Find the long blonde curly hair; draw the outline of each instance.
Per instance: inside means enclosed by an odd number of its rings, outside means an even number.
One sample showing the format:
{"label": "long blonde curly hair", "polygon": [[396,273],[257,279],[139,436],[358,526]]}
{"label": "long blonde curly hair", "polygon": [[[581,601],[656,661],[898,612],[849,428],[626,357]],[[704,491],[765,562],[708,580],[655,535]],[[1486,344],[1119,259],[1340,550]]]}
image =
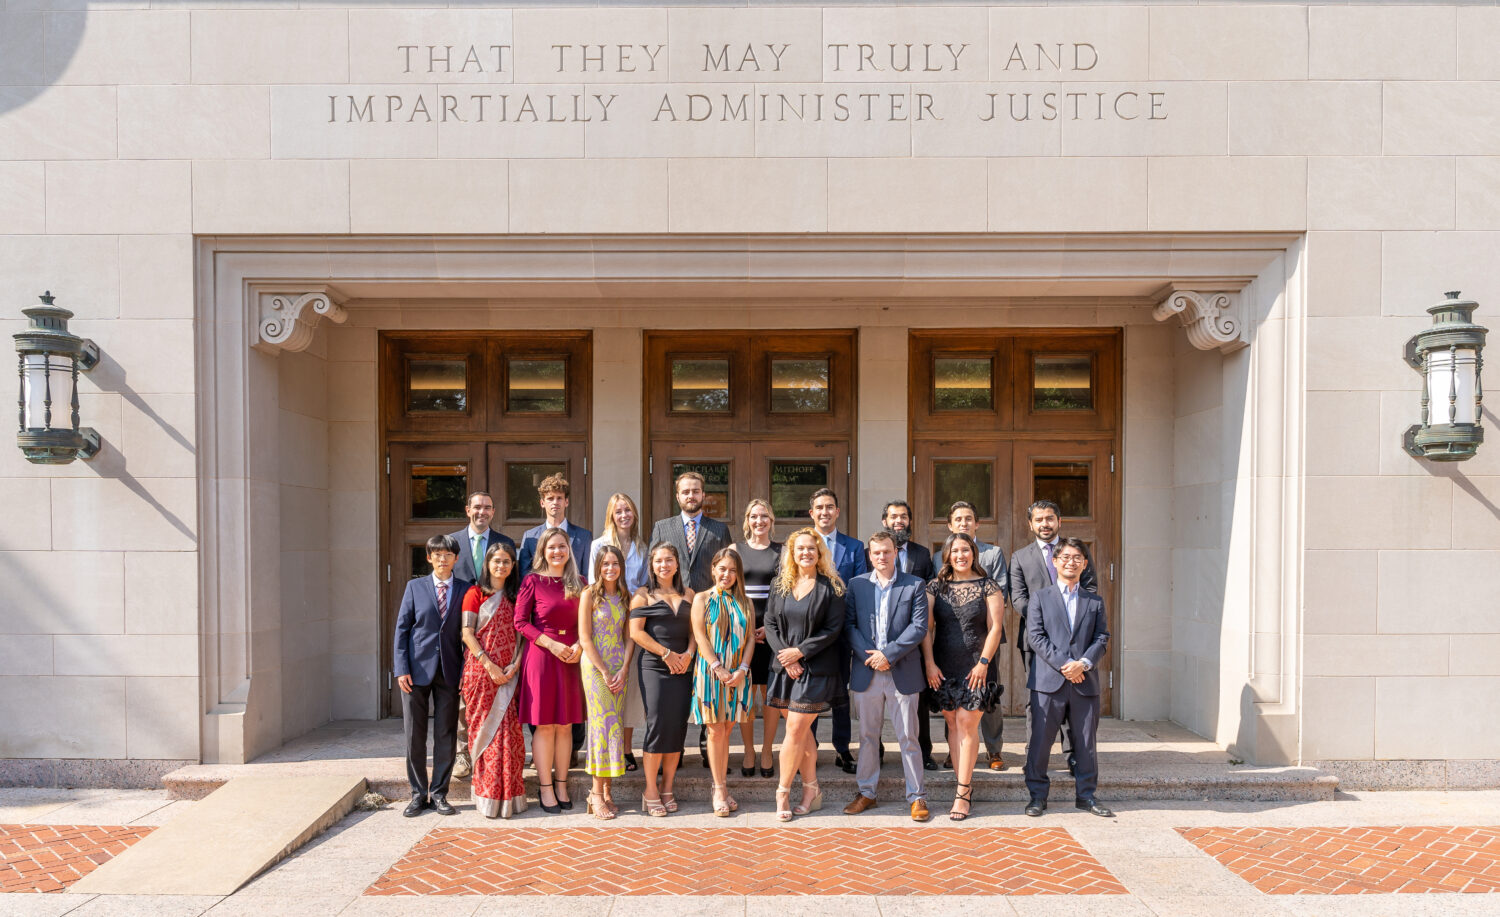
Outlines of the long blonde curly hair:
{"label": "long blonde curly hair", "polygon": [[555,527],[547,530],[537,539],[531,572],[544,575],[549,571],[549,565],[545,557],[546,548],[551,540],[560,537],[569,550],[568,557],[561,577],[566,598],[575,599],[580,596],[585,586],[572,551],[571,540],[563,529]]}
{"label": "long blonde curly hair", "polygon": [[775,590],[784,595],[791,595],[798,575],[798,568],[795,558],[795,544],[797,539],[805,535],[812,539],[816,547],[818,556],[816,568],[817,574],[826,577],[830,582],[836,594],[842,596],[845,591],[845,585],[834,566],[832,557],[822,536],[813,527],[805,527],[794,532],[789,536],[781,553],[780,569],[774,585]]}

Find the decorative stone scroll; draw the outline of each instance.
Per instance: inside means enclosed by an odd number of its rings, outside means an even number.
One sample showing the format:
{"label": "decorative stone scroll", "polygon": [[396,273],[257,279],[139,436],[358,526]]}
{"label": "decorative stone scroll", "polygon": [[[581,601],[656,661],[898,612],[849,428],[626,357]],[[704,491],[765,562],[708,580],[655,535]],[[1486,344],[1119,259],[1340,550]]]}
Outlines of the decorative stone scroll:
{"label": "decorative stone scroll", "polygon": [[340,301],[329,288],[305,292],[260,292],[259,297],[259,312],[253,346],[264,351],[274,353],[279,350],[302,351],[310,345],[320,318],[325,317],[335,323],[343,323],[347,318],[347,312]]}
{"label": "decorative stone scroll", "polygon": [[1193,347],[1203,350],[1219,349],[1226,354],[1248,345],[1243,336],[1243,319],[1240,314],[1238,294],[1225,292],[1198,292],[1187,290],[1174,290],[1153,309],[1153,318],[1158,321],[1164,321],[1175,315],[1179,318]]}

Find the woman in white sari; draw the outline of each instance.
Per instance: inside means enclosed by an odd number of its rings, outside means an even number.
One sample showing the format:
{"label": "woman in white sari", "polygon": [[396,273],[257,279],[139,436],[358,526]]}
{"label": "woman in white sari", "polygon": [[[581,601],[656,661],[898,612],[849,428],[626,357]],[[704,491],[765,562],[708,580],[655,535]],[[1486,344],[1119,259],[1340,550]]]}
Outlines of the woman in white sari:
{"label": "woman in white sari", "polygon": [[476,809],[484,816],[509,818],[526,807],[522,770],[525,759],[524,741],[516,703],[517,676],[522,662],[522,641],[514,626],[514,609],[518,580],[514,547],[496,542],[486,552],[481,582],[472,587],[463,602],[462,638],[467,650],[461,690],[466,707],[469,749],[473,764],[471,790]]}

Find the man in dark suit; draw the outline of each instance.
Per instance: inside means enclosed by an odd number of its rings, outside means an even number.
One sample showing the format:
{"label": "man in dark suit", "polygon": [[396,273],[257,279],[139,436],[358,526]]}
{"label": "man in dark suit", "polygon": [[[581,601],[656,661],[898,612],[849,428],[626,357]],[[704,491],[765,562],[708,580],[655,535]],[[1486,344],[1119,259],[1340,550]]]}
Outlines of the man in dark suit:
{"label": "man in dark suit", "polygon": [[[459,692],[463,661],[460,635],[463,599],[472,584],[452,576],[459,546],[449,534],[430,537],[425,548],[433,574],[409,581],[398,612],[394,641],[394,671],[401,690],[408,776],[413,798],[403,813],[412,818],[430,806],[443,815],[455,814],[446,797],[455,761]],[[427,749],[429,706],[433,717],[433,766],[430,784],[427,769]]]}
{"label": "man in dark suit", "polygon": [[[532,571],[538,540],[546,530],[561,527],[568,536],[574,563],[581,578],[587,581],[587,567],[593,535],[588,529],[568,523],[567,513],[570,503],[570,484],[564,476],[559,473],[543,478],[538,487],[539,499],[546,521],[524,532],[518,559],[519,570],[518,577],[523,578]],[[572,765],[577,766],[579,754],[587,738],[584,723],[574,723],[571,730],[573,753]],[[536,727],[530,727],[534,734]]]}
{"label": "man in dark suit", "polygon": [[1034,594],[1027,622],[1027,642],[1035,657],[1028,678],[1032,709],[1025,775],[1030,798],[1025,813],[1038,818],[1046,808],[1050,782],[1047,771],[1051,749],[1066,711],[1073,725],[1074,751],[1077,760],[1075,806],[1099,817],[1113,817],[1113,813],[1095,799],[1098,774],[1096,741],[1100,707],[1100,689],[1097,668],[1105,652],[1109,637],[1103,600],[1081,587],[1081,577],[1089,565],[1083,542],[1072,537],[1059,539],[1052,554],[1057,583]]}
{"label": "man in dark suit", "polygon": [[911,818],[922,823],[931,817],[925,801],[924,773],[916,737],[918,697],[925,686],[920,648],[928,628],[928,605],[924,580],[898,569],[896,540],[887,530],[873,534],[866,543],[873,572],[853,578],[846,593],[846,626],[852,651],[849,691],[861,723],[857,774],[859,792],[843,811],[853,816],[878,805],[876,792],[880,774],[882,724],[889,712],[900,751]]}
{"label": "man in dark suit", "polygon": [[910,540],[911,520],[911,509],[904,500],[890,501],[883,509],[882,524],[885,531],[891,535],[897,547],[897,570],[912,574],[925,582],[935,576],[930,549],[918,542]]}
{"label": "man in dark suit", "polygon": [[711,569],[712,558],[719,550],[732,544],[733,540],[725,524],[706,515],[703,510],[705,496],[703,476],[695,471],[684,471],[673,484],[680,513],[657,521],[652,530],[650,544],[664,542],[673,544],[678,551],[684,581],[695,593],[710,588],[714,584]]}
{"label": "man in dark suit", "polygon": [[[810,512],[816,532],[823,539],[831,554],[834,567],[845,584],[869,571],[864,546],[859,540],[837,531],[840,510],[836,494],[831,488],[820,488],[811,495]],[[835,697],[832,712],[832,741],[836,754],[836,765],[849,774],[856,774],[856,765],[850,750],[852,728],[848,704],[847,691],[842,689]],[[846,689],[850,675],[850,652],[847,633],[840,635],[839,649],[840,667],[840,687]]]}
{"label": "man in dark suit", "polygon": [[[1060,542],[1060,508],[1052,501],[1038,500],[1028,508],[1028,525],[1034,538],[1014,551],[1011,558],[1009,599],[1021,618],[1021,633],[1025,635],[1032,597],[1055,584],[1056,576],[1053,553]],[[1070,772],[1076,769],[1071,726],[1066,714],[1063,721],[1063,746]],[[1086,592],[1098,593],[1097,577],[1092,567],[1092,562],[1085,548],[1085,558],[1088,562],[1081,574],[1080,585]],[[1016,642],[1029,672],[1033,663],[1033,654],[1024,638]]]}
{"label": "man in dark suit", "polygon": [[540,504],[545,516],[545,522],[526,531],[523,536],[519,557],[519,576],[523,578],[532,571],[538,538],[547,530],[553,528],[562,528],[568,535],[575,565],[583,578],[587,579],[586,567],[593,536],[588,529],[568,523],[567,512],[569,506],[570,485],[562,474],[554,474],[543,479],[538,488]]}
{"label": "man in dark suit", "polygon": [[[456,578],[472,583],[478,583],[478,575],[489,547],[497,543],[509,544],[514,549],[514,541],[507,536],[489,527],[494,514],[494,506],[491,494],[477,490],[468,496],[465,506],[465,513],[469,520],[468,526],[452,534],[459,547],[458,558],[452,572]],[[460,694],[457,737],[458,751],[453,776],[461,779],[470,776],[472,768],[467,739],[466,713],[463,700]]]}

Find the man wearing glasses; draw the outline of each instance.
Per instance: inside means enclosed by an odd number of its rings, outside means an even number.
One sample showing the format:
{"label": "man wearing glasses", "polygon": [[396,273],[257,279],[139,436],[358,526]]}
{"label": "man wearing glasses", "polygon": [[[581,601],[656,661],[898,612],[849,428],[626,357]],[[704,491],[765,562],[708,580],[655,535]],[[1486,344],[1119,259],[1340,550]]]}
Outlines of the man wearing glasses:
{"label": "man wearing glasses", "polygon": [[1034,656],[1028,679],[1031,707],[1030,734],[1024,771],[1030,798],[1024,813],[1037,818],[1045,812],[1050,784],[1047,772],[1051,749],[1066,713],[1071,721],[1076,769],[1075,806],[1099,817],[1113,817],[1113,813],[1095,799],[1098,775],[1096,741],[1100,709],[1100,688],[1096,669],[1105,652],[1109,637],[1102,598],[1082,588],[1080,581],[1089,563],[1082,540],[1064,537],[1058,539],[1052,556],[1057,583],[1035,594],[1026,624],[1026,641]]}

